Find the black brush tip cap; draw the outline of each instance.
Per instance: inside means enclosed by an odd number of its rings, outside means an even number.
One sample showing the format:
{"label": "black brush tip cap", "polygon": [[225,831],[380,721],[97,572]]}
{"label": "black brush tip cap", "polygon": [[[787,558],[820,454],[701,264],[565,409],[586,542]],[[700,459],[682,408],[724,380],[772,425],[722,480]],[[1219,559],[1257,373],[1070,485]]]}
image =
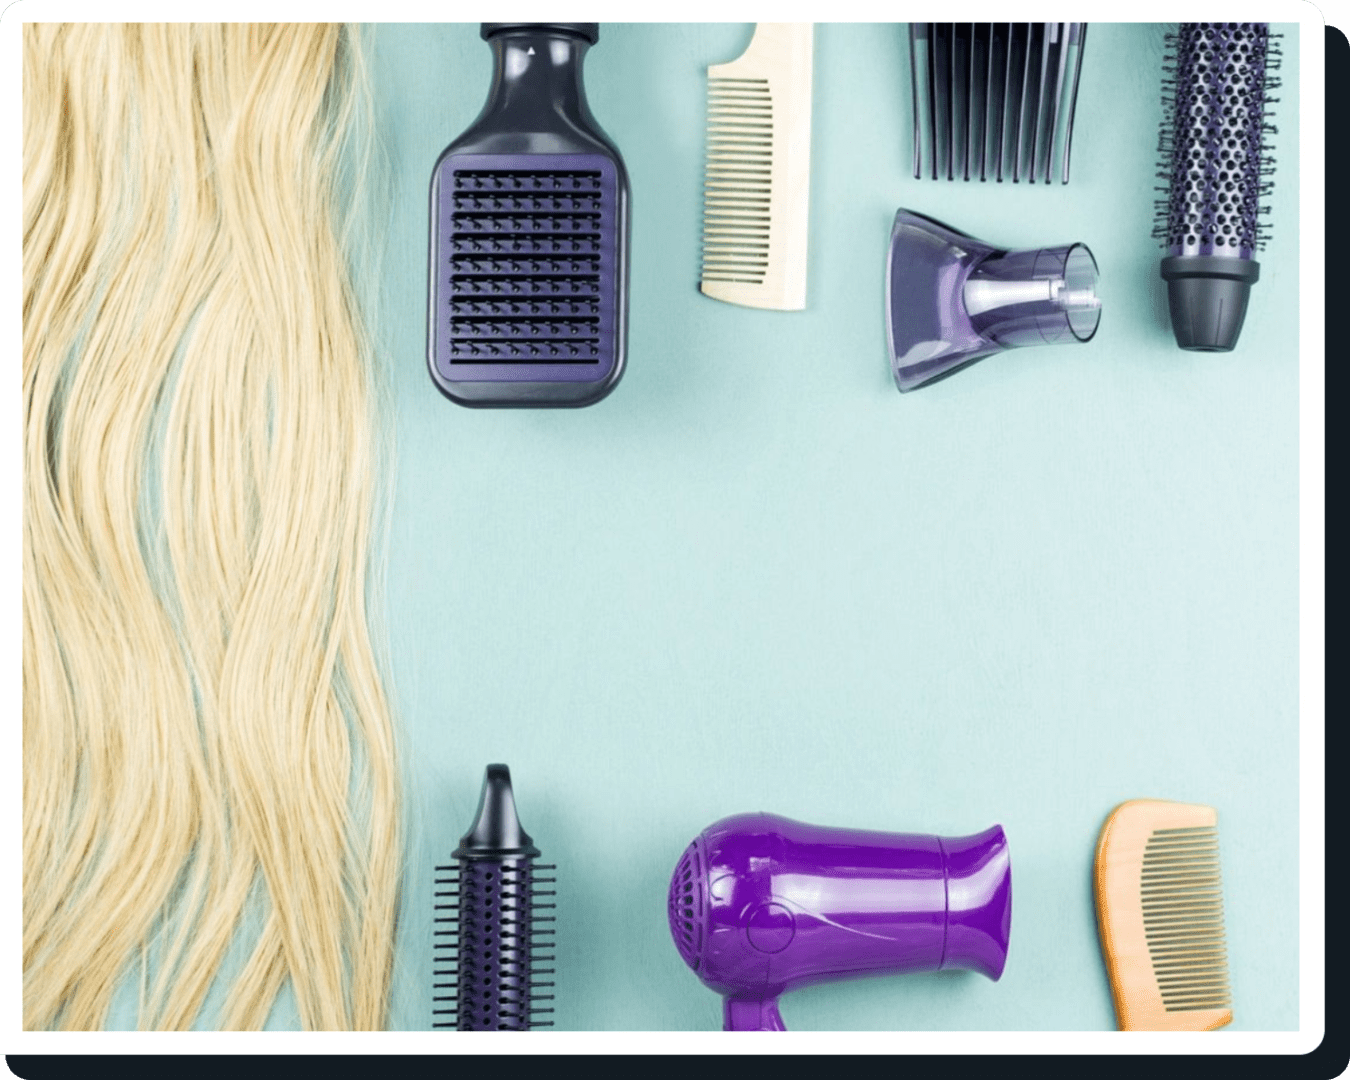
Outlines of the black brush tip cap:
{"label": "black brush tip cap", "polygon": [[599,41],[599,23],[529,23],[518,22],[514,23],[481,23],[480,34],[485,41],[497,33],[512,30],[525,30],[556,31],[575,35],[584,38],[593,46]]}
{"label": "black brush tip cap", "polygon": [[537,857],[540,853],[519,822],[515,805],[509,769],[505,764],[489,764],[486,769],[480,800],[473,825],[463,837],[452,856],[458,859],[495,858],[506,856]]}

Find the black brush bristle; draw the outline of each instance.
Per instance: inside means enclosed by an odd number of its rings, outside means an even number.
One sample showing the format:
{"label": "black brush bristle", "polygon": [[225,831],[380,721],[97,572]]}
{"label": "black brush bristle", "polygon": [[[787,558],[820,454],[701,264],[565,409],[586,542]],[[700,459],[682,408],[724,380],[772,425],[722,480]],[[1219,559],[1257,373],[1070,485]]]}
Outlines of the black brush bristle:
{"label": "black brush bristle", "polygon": [[525,1030],[553,1026],[554,952],[556,877],[548,873],[557,867],[536,863],[540,854],[516,816],[509,771],[505,765],[489,765],[474,823],[454,853],[455,864],[436,867],[434,908],[433,1027],[466,1030]]}

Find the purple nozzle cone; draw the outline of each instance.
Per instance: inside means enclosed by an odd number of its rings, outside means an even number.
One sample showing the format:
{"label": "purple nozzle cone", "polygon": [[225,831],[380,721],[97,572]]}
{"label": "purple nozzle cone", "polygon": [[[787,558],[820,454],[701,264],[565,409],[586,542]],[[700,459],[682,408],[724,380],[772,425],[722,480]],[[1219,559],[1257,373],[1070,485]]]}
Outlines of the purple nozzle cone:
{"label": "purple nozzle cone", "polygon": [[924,215],[901,208],[894,219],[886,272],[887,338],[893,376],[902,393],[949,376],[977,360],[1011,348],[1036,345],[1085,343],[1094,337],[1101,318],[1101,304],[1096,292],[1099,270],[1090,250],[1083,243],[1013,251],[996,247]]}
{"label": "purple nozzle cone", "polygon": [[947,869],[947,939],[943,968],[960,968],[977,971],[991,979],[999,980],[1005,965],[1010,933],[1012,888],[1008,845],[1001,826],[994,826],[984,832],[968,837],[942,840]]}

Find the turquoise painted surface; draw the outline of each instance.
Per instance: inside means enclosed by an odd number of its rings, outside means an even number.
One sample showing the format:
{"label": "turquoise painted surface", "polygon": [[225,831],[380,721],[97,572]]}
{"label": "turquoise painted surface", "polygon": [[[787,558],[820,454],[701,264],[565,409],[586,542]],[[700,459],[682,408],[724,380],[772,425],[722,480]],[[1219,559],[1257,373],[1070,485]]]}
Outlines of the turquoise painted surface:
{"label": "turquoise painted surface", "polygon": [[[817,36],[809,307],[804,313],[759,312],[713,302],[697,293],[705,67],[742,51],[750,25],[605,25],[586,72],[591,107],[628,162],[634,197],[630,368],[610,399],[582,411],[466,411],[439,397],[424,370],[427,185],[435,158],[481,109],[491,64],[475,25],[379,26],[374,77],[393,168],[395,206],[388,241],[383,341],[391,359],[399,458],[388,571],[388,607],[409,785],[408,889],[396,970],[395,1027],[429,1026],[431,874],[469,822],[487,761],[510,763],[524,823],[560,871],[559,1027],[578,1029],[714,1029],[720,1004],[681,963],[665,930],[665,883],[686,842],[720,815],[759,808],[822,824],[957,834],[1000,822],[1010,835],[1015,889],[1010,962],[999,984],[968,974],[880,978],[815,987],[784,998],[785,1022],[795,1029],[1110,1029],[1114,1022],[1094,924],[1089,867],[1099,824],[1118,801],[1145,796],[1211,803],[1219,812],[1237,1029],[1297,1027],[1297,85],[1298,27],[1286,27],[1273,234],[1239,348],[1231,355],[1185,355],[1172,343],[1151,231],[1163,27],[1093,24],[1085,60],[1070,185],[1032,188],[912,180],[904,26],[820,25]],[[1102,329],[1088,346],[1019,350],[902,398],[889,379],[883,324],[883,262],[893,211],[903,204],[1009,248],[1086,241],[1101,264]]]}

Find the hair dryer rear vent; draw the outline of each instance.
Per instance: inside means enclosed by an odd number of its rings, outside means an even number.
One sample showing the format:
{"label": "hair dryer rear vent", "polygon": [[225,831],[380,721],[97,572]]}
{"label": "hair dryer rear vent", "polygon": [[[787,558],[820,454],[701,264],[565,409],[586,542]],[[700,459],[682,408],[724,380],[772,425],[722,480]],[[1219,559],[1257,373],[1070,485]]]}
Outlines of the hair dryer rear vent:
{"label": "hair dryer rear vent", "polygon": [[702,956],[707,912],[706,883],[697,842],[690,844],[680,861],[672,877],[668,898],[668,912],[670,925],[677,930],[675,944],[682,958],[696,972],[699,968]]}

